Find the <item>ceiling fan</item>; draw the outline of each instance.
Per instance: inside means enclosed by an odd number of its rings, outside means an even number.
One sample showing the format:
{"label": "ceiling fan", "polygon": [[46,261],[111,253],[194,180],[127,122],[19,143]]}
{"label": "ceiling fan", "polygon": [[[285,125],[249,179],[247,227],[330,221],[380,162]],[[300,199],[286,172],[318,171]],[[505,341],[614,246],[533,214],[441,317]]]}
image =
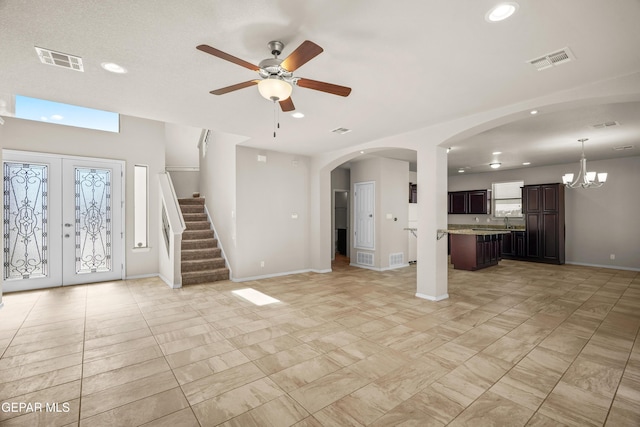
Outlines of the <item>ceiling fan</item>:
{"label": "ceiling fan", "polygon": [[252,86],[257,85],[262,96],[274,102],[278,101],[283,112],[296,110],[291,99],[292,85],[324,92],[345,97],[350,94],[352,88],[294,76],[293,72],[324,51],[318,44],[306,40],[285,59],[278,58],[285,45],[279,41],[272,41],[268,43],[271,53],[275,57],[262,60],[257,66],[207,45],[199,45],[196,49],[249,69],[258,72],[260,79],[251,80],[214,90],[209,93],[216,95],[222,95],[237,90]]}

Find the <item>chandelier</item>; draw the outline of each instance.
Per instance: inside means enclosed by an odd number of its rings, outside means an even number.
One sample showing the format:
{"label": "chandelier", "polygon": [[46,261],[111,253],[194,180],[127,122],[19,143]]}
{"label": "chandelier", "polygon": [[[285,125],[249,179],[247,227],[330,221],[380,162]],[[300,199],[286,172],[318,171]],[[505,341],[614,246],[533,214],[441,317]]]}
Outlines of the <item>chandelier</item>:
{"label": "chandelier", "polygon": [[580,187],[585,188],[594,188],[601,187],[606,181],[607,177],[607,173],[598,173],[591,171],[587,173],[586,162],[586,158],[584,154],[584,142],[589,140],[587,138],[577,140],[582,143],[582,153],[580,161],[580,169],[574,182],[574,174],[570,173],[563,175],[562,180],[567,188],[576,188]]}

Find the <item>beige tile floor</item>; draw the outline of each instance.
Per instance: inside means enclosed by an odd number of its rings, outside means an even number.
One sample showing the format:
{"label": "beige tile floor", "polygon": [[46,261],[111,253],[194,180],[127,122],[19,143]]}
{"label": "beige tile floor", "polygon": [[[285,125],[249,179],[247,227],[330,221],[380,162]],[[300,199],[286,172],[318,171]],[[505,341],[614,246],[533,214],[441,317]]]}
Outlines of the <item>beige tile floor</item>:
{"label": "beige tile floor", "polygon": [[[449,299],[437,303],[415,298],[415,266],[388,272],[374,272],[336,263],[331,274],[303,274],[243,283],[221,282],[172,290],[156,278],[78,286],[4,295],[5,306],[0,312],[0,425],[163,426],[397,426],[640,426],[640,273],[575,266],[556,266],[503,260],[499,266],[476,272],[450,270]],[[258,307],[230,293],[242,287],[252,287],[282,302]],[[58,412],[15,412],[18,403],[59,403]]]}

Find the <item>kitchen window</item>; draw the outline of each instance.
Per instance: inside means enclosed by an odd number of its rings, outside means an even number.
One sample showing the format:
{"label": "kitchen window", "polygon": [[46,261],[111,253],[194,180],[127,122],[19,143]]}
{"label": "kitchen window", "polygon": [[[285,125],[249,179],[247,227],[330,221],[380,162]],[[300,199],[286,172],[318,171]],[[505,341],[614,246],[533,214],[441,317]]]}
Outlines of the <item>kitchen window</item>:
{"label": "kitchen window", "polygon": [[499,218],[503,218],[507,217],[514,218],[522,218],[522,193],[521,189],[524,185],[524,181],[512,181],[508,182],[492,183],[493,207],[494,217]]}

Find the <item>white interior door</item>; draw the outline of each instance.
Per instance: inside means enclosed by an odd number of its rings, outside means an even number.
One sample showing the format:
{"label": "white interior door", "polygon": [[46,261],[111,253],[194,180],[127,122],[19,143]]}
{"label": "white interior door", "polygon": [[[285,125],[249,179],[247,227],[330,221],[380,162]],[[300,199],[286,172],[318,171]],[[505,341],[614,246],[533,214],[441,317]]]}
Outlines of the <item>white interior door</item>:
{"label": "white interior door", "polygon": [[362,182],[354,184],[354,221],[355,225],[354,236],[355,247],[363,249],[375,249],[375,224],[374,220],[375,204],[375,182]]}
{"label": "white interior door", "polygon": [[4,173],[4,252],[3,289],[8,292],[82,283],[121,279],[123,274],[122,244],[123,240],[122,171],[122,162],[15,152],[5,152],[3,156]]}

